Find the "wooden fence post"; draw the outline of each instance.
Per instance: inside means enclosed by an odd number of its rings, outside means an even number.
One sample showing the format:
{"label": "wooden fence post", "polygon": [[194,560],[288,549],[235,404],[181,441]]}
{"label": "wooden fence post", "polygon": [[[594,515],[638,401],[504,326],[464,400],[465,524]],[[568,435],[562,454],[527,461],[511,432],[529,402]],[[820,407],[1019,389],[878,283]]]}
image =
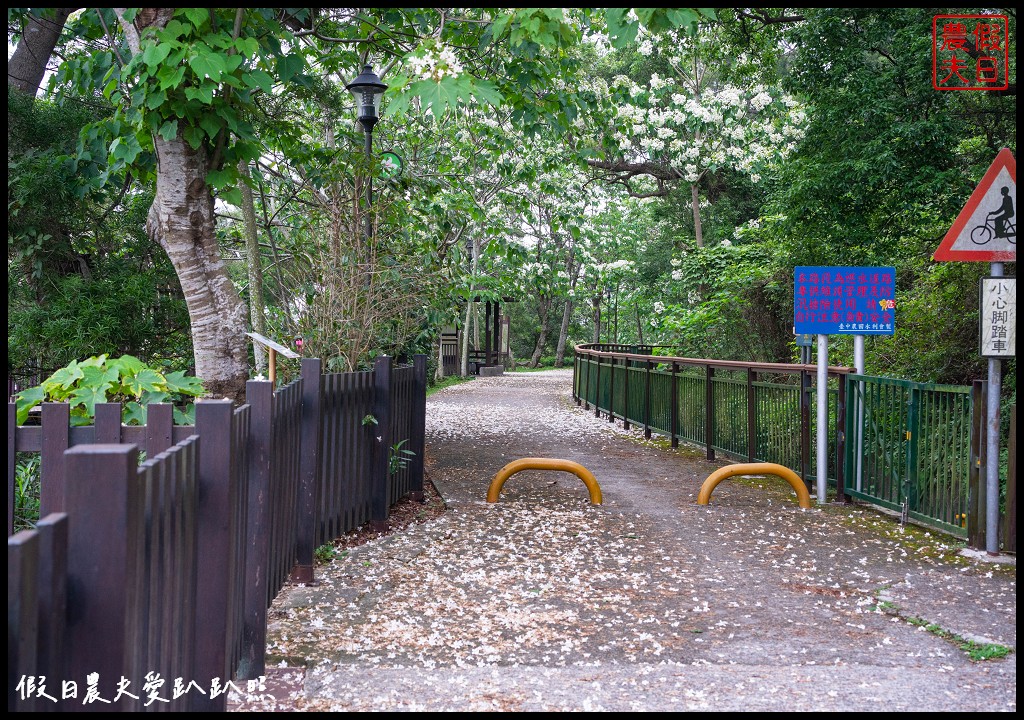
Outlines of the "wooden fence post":
{"label": "wooden fence post", "polygon": [[12,535],[14,531],[15,488],[16,472],[16,453],[17,419],[16,403],[8,403],[8,410],[8,524],[8,536]]}
{"label": "wooden fence post", "polygon": [[600,382],[601,370],[601,356],[596,356],[597,363],[595,385],[595,396],[594,405],[596,418],[600,418],[600,400],[601,386]]}
{"label": "wooden fence post", "polygon": [[[37,710],[35,694],[26,690],[16,691],[23,676],[36,676],[42,674],[38,669],[38,617],[37,612],[38,590],[39,538],[35,531],[23,531],[8,537],[8,712],[31,712]],[[58,684],[62,678],[47,678],[52,684]]]}
{"label": "wooden fence post", "polygon": [[170,448],[173,444],[173,405],[169,403],[154,403],[147,407],[146,416],[146,448],[147,458],[152,458]]}
{"label": "wooden fence post", "polygon": [[121,444],[122,412],[122,405],[118,403],[96,403],[94,418],[94,443]]}
{"label": "wooden fence post", "polygon": [[410,474],[411,499],[418,502],[424,502],[425,423],[426,405],[426,389],[427,355],[417,354],[414,358],[414,378],[411,401],[411,436],[409,441],[410,449],[413,453],[409,462]]}
{"label": "wooden fence post", "polygon": [[250,407],[250,430],[248,446],[249,478],[247,502],[246,563],[242,651],[237,674],[240,679],[256,679],[265,672],[266,613],[268,604],[269,544],[270,531],[269,514],[271,460],[273,433],[273,382],[249,380],[246,387],[246,400]]}
{"label": "wooden fence post", "polygon": [[[139,514],[138,452],[135,445],[92,444],[75,446],[65,452],[67,475],[66,502],[69,519],[68,548],[68,626],[67,643],[68,677],[81,684],[89,674],[97,673],[99,696],[112,700],[116,696],[118,680],[124,675],[132,684],[130,689],[139,695],[144,678],[131,676],[135,668],[125,667],[137,639],[129,634],[127,618],[132,610],[129,599],[140,570],[135,561],[138,540]],[[125,697],[116,703],[100,706],[104,710],[131,710],[130,699]]]}
{"label": "wooden fence post", "polygon": [[316,513],[319,489],[320,465],[322,396],[323,386],[322,366],[320,358],[303,358],[301,362],[302,390],[302,419],[300,439],[301,446],[300,459],[300,493],[297,506],[296,545],[296,564],[291,577],[292,582],[309,584],[314,582],[314,555],[316,547]]}
{"label": "wooden fence post", "polygon": [[391,428],[390,403],[392,366],[392,357],[382,356],[376,359],[374,369],[374,391],[373,414],[377,424],[371,430],[376,443],[372,453],[371,514],[370,528],[375,532],[385,532],[388,527],[388,500],[390,476]]}
{"label": "wooden fence post", "polygon": [[62,512],[65,508],[65,499],[66,485],[64,452],[69,448],[70,422],[70,406],[66,403],[43,403],[41,407],[41,422],[43,434],[42,447],[40,455],[40,518],[54,512]]}
{"label": "wooden fence post", "polygon": [[[195,655],[193,678],[201,687],[210,688],[213,679],[229,680],[234,670],[230,666],[231,631],[238,626],[233,617],[236,598],[241,589],[235,587],[235,563],[245,558],[236,545],[235,504],[248,499],[239,497],[234,466],[237,450],[234,446],[233,419],[233,403],[226,400],[201,400],[195,404],[195,426],[199,441],[197,491],[200,499],[197,512],[197,536],[198,558],[196,596],[197,611],[193,640]],[[221,711],[226,710],[226,693],[214,698],[193,692],[189,704],[192,710]]]}
{"label": "wooden fence post", "polygon": [[66,657],[64,650],[67,610],[68,537],[69,527],[67,513],[54,513],[40,520],[36,528],[39,537],[40,559],[38,570],[38,625],[37,666],[40,673],[54,680],[68,678],[65,665]]}

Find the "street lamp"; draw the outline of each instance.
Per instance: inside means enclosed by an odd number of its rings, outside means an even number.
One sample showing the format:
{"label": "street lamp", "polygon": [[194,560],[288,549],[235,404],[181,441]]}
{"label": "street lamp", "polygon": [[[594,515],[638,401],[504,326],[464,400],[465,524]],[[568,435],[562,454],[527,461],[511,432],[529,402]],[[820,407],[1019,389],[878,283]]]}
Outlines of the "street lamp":
{"label": "street lamp", "polygon": [[[371,65],[367,63],[360,74],[350,83],[345,88],[352,93],[356,101],[357,119],[363,127],[365,135],[365,151],[368,167],[371,161],[372,131],[379,118],[379,109],[381,98],[387,87],[373,71]],[[371,228],[370,209],[372,205],[372,173],[367,177],[366,192],[366,234],[368,239],[371,234]]]}

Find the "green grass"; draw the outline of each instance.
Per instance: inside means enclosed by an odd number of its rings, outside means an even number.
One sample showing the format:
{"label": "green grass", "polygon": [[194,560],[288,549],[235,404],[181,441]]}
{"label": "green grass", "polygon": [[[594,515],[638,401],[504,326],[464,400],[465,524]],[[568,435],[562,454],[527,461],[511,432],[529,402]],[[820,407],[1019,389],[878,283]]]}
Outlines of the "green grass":
{"label": "green grass", "polygon": [[1002,658],[1007,656],[1013,651],[1008,647],[993,643],[980,643],[966,639],[941,627],[934,623],[930,623],[918,617],[911,617],[906,620],[912,625],[922,627],[927,631],[953,644],[968,655],[971,660],[976,662]]}
{"label": "green grass", "polygon": [[469,376],[471,377],[449,376],[435,382],[427,387],[426,393],[427,397],[445,388],[471,381],[476,378]]}

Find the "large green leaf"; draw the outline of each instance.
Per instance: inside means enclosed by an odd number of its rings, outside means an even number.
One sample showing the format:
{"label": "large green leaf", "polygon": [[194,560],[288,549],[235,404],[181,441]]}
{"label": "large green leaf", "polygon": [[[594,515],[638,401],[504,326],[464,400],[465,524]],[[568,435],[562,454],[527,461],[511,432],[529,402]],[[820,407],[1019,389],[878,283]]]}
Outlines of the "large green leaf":
{"label": "large green leaf", "polygon": [[165,389],[165,379],[158,373],[148,368],[147,367],[131,378],[125,383],[135,397],[140,398],[145,390],[156,392]]}
{"label": "large green leaf", "polygon": [[69,365],[58,370],[45,381],[42,385],[46,393],[56,399],[63,399],[67,395],[62,390],[66,391],[73,387],[75,383],[83,377],[83,373],[77,362],[72,361]]}
{"label": "large green leaf", "polygon": [[41,403],[45,398],[46,394],[41,385],[17,393],[16,398],[17,422],[20,425],[24,424],[27,419],[30,410]]}
{"label": "large green leaf", "polygon": [[193,376],[186,376],[182,371],[175,371],[164,376],[168,392],[199,397],[204,393],[204,388],[201,379]]}
{"label": "large green leaf", "polygon": [[113,383],[100,384],[102,385],[80,387],[73,392],[71,396],[72,406],[82,405],[85,408],[87,415],[91,417],[95,415],[95,403],[102,403],[107,401],[107,396],[106,392]]}

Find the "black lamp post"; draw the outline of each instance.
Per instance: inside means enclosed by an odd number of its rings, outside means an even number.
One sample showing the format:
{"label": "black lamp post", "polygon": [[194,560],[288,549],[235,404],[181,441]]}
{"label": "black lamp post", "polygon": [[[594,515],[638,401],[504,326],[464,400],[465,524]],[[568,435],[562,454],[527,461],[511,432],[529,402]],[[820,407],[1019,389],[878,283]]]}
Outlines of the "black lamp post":
{"label": "black lamp post", "polygon": [[[350,83],[345,88],[352,93],[356,101],[357,117],[364,130],[365,136],[365,150],[368,166],[371,161],[372,135],[373,128],[379,119],[379,108],[382,96],[388,86],[381,82],[380,78],[374,73],[370,64],[365,64],[361,73]],[[366,231],[367,239],[371,236],[371,219],[370,212],[372,205],[372,174],[368,174],[366,186]]]}

